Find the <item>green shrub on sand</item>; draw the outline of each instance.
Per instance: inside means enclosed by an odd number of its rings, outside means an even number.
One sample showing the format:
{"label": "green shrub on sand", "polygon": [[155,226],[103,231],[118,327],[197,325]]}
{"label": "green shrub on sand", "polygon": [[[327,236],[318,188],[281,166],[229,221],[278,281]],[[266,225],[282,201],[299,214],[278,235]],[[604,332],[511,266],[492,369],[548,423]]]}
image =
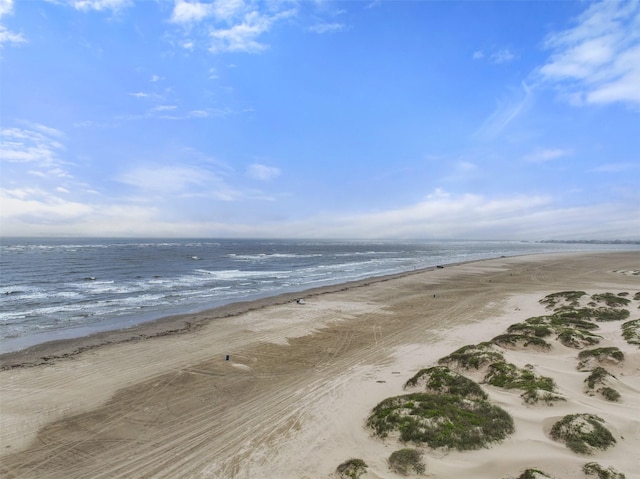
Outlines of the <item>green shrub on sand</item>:
{"label": "green shrub on sand", "polygon": [[640,318],[635,320],[627,321],[622,326],[622,335],[625,340],[630,344],[640,345]]}
{"label": "green shrub on sand", "polygon": [[598,308],[593,310],[593,313],[592,317],[597,321],[603,322],[606,321],[617,321],[626,319],[630,316],[630,312],[625,309],[603,308]]}
{"label": "green shrub on sand", "polygon": [[604,420],[595,415],[589,414],[574,414],[568,415],[554,424],[550,434],[553,439],[562,442],[575,453],[588,455],[593,453],[594,450],[604,450],[612,446],[617,442],[609,430],[603,426]]}
{"label": "green shrub on sand", "polygon": [[440,394],[450,394],[468,398],[481,399],[487,399],[487,395],[477,383],[451,370],[445,366],[436,366],[421,370],[405,383],[405,388],[419,387],[425,391]]}
{"label": "green shrub on sand", "polygon": [[537,469],[527,469],[516,479],[553,479],[553,477],[544,472],[541,471]]}
{"label": "green shrub on sand", "polygon": [[621,398],[620,393],[605,383],[608,378],[616,378],[602,367],[597,367],[592,370],[590,375],[585,380],[586,385],[585,387],[587,391],[594,391],[600,394],[605,399],[612,402],[618,402]]}
{"label": "green shrub on sand", "polygon": [[366,423],[378,437],[384,437],[397,432],[403,442],[424,443],[433,448],[450,448],[460,450],[480,449],[503,439],[514,431],[513,421],[510,415],[500,408],[484,400],[471,399],[445,394],[414,393],[385,399],[374,408]]}
{"label": "green shrub on sand", "polygon": [[400,450],[399,450],[392,453],[388,460],[389,468],[394,472],[406,476],[412,473],[420,475],[424,473],[426,469],[425,465],[422,460],[422,454],[418,449],[405,448]]}
{"label": "green shrub on sand", "polygon": [[612,307],[625,306],[629,305],[630,301],[629,299],[616,295],[612,293],[604,293],[600,294],[593,294],[591,297],[592,300],[596,302],[604,302],[607,306]]}
{"label": "green shrub on sand", "polygon": [[599,363],[608,362],[616,364],[624,360],[624,354],[618,347],[604,347],[602,348],[598,348],[581,351],[578,356],[579,360],[578,369],[583,371],[590,364],[595,362]]}
{"label": "green shrub on sand", "polygon": [[565,291],[549,294],[539,301],[541,304],[545,304],[549,308],[553,308],[559,303],[567,303],[571,306],[577,306],[580,298],[586,295],[586,292],[582,291]]}
{"label": "green shrub on sand", "polygon": [[618,472],[615,468],[611,467],[605,469],[596,462],[589,462],[584,465],[582,469],[585,475],[590,476],[595,476],[599,479],[626,479],[625,474]]}
{"label": "green shrub on sand", "polygon": [[507,331],[508,333],[539,337],[540,338],[547,337],[553,334],[554,330],[553,328],[547,325],[543,324],[535,324],[524,322],[526,323],[515,323],[508,327]]}
{"label": "green shrub on sand", "polygon": [[506,333],[508,334],[502,334],[493,338],[491,342],[499,346],[507,348],[512,347],[518,348],[521,347],[527,348],[532,347],[544,350],[549,350],[552,346],[543,339],[539,337],[520,334]]}
{"label": "green shrub on sand", "polygon": [[352,458],[342,463],[337,467],[336,472],[340,478],[358,479],[361,475],[365,473],[368,466],[362,459]]}
{"label": "green shrub on sand", "polygon": [[477,345],[468,345],[458,349],[449,355],[440,359],[438,364],[444,364],[453,365],[467,370],[472,369],[478,370],[482,367],[497,361],[503,361],[503,355],[494,349],[493,344],[489,342],[485,342]]}
{"label": "green shrub on sand", "polygon": [[596,388],[597,385],[604,385],[606,377],[616,377],[611,374],[605,369],[601,367],[597,367],[592,370],[590,374],[585,380],[588,389],[592,390]]}
{"label": "green shrub on sand", "polygon": [[577,349],[581,349],[587,346],[598,344],[601,340],[601,336],[590,333],[592,332],[571,328],[564,328],[558,333],[557,340],[560,341],[564,346]]}
{"label": "green shrub on sand", "polygon": [[564,400],[561,396],[554,394],[556,389],[555,384],[552,378],[536,375],[531,368],[519,368],[513,364],[502,361],[491,364],[485,377],[484,381],[494,386],[506,389],[519,389],[524,391],[522,396],[526,403],[534,403],[541,400],[548,403],[558,400]]}

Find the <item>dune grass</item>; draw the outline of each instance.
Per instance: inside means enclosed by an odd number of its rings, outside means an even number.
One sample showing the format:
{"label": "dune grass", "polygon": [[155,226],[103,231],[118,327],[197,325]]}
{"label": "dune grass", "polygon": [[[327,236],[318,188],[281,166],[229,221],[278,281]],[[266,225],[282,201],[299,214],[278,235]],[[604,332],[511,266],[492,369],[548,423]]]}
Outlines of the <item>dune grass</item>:
{"label": "dune grass", "polygon": [[551,345],[543,339],[537,336],[531,336],[523,334],[506,333],[508,334],[502,334],[495,337],[490,341],[497,345],[504,347],[534,347],[545,350],[551,349]]}
{"label": "dune grass", "polygon": [[478,370],[482,367],[497,361],[503,361],[503,357],[502,353],[495,350],[491,342],[486,342],[476,345],[467,345],[460,348],[449,355],[440,359],[438,364],[446,364],[455,365],[464,369],[474,369]]}
{"label": "dune grass", "polygon": [[501,441],[514,431],[513,421],[510,415],[500,408],[484,400],[475,400],[447,394],[414,393],[406,395],[388,398],[376,405],[366,423],[377,436],[384,438],[395,432],[399,433],[400,439],[406,443],[425,444],[433,448],[448,448],[460,450],[470,450],[483,448],[494,442]]}
{"label": "dune grass", "polygon": [[624,354],[618,347],[601,347],[603,348],[598,348],[581,351],[578,355],[579,360],[578,369],[583,370],[590,362],[595,361],[599,363],[608,360],[617,363],[624,360]]}
{"label": "dune grass", "polygon": [[517,479],[553,479],[553,477],[542,471],[537,469],[530,468],[525,470]]}
{"label": "dune grass", "polygon": [[594,450],[604,450],[616,444],[616,440],[608,429],[603,426],[604,420],[595,415],[589,414],[573,414],[566,416],[554,424],[550,434],[553,439],[563,443],[575,453],[588,455],[592,454]]}
{"label": "dune grass", "polygon": [[368,466],[364,460],[356,458],[351,458],[344,462],[339,465],[336,470],[337,474],[341,478],[357,479],[366,472]]}
{"label": "dune grass", "polygon": [[622,335],[625,340],[630,344],[640,345],[640,319],[636,319],[623,323],[622,328]]}
{"label": "dune grass", "polygon": [[621,473],[612,467],[604,468],[595,462],[590,462],[585,464],[582,468],[585,475],[590,476],[595,476],[599,479],[626,479],[625,474]]}
{"label": "dune grass", "polygon": [[451,370],[445,366],[436,366],[423,369],[407,381],[404,386],[405,388],[420,387],[426,392],[441,394],[449,394],[456,395],[461,397],[477,399],[487,399],[487,395],[478,384],[462,375]]}
{"label": "dune grass", "polygon": [[538,302],[547,305],[547,308],[554,308],[557,304],[561,302],[565,302],[572,306],[578,306],[580,298],[586,295],[587,293],[583,291],[563,291],[561,292],[553,293],[546,296]]}
{"label": "dune grass", "polygon": [[596,302],[604,302],[607,306],[611,307],[626,306],[630,304],[630,300],[624,297],[610,293],[603,293],[601,294],[593,294],[591,297],[592,300]]}
{"label": "dune grass", "polygon": [[425,473],[426,467],[422,459],[422,452],[416,449],[409,448],[405,448],[393,452],[388,459],[388,464],[391,471],[406,476],[413,473],[419,475]]}

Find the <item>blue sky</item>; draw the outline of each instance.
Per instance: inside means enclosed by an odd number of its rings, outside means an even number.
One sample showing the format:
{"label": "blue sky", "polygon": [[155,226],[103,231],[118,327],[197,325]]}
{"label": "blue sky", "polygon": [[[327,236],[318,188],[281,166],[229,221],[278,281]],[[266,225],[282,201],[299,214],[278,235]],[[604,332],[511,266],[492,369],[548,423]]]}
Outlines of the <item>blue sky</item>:
{"label": "blue sky", "polygon": [[1,234],[105,236],[537,239],[640,239],[640,2],[623,2],[287,1],[216,0],[211,2],[155,0],[0,0]]}

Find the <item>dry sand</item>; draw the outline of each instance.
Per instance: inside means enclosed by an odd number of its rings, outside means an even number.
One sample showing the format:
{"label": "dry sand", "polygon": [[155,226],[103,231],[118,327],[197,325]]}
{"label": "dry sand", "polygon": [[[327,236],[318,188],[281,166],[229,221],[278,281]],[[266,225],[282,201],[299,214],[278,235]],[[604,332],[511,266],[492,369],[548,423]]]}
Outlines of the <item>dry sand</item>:
{"label": "dry sand", "polygon": [[[78,478],[237,478],[310,479],[334,477],[336,466],[352,456],[364,459],[370,467],[362,478],[400,478],[389,470],[385,459],[403,444],[373,437],[364,425],[371,408],[387,397],[402,394],[404,382],[423,367],[431,366],[458,347],[491,339],[512,324],[546,312],[538,300],[552,292],[581,289],[590,293],[640,291],[640,277],[625,272],[640,270],[640,252],[619,253],[542,255],[477,262],[305,293],[306,304],[298,305],[288,296],[180,318],[138,329],[41,347],[0,358],[0,420],[0,473],[1,477]],[[580,467],[590,460],[625,472],[627,479],[640,478],[640,350],[620,339],[620,322],[601,323],[602,345],[618,345],[626,355],[624,363],[614,368],[622,401],[615,404],[583,393],[584,372],[576,371],[578,351],[555,343],[550,353],[508,350],[506,359],[518,365],[533,364],[538,372],[555,379],[567,401],[553,406],[525,406],[518,392],[483,386],[492,400],[514,416],[516,433],[488,449],[465,452],[424,449],[428,478],[516,478],[525,468],[537,467],[557,478],[585,478]],[[547,436],[555,419],[576,411],[594,413],[604,418],[618,441],[613,449],[581,457]],[[640,318],[639,301],[632,302],[630,319]],[[166,329],[182,330],[164,335]]]}

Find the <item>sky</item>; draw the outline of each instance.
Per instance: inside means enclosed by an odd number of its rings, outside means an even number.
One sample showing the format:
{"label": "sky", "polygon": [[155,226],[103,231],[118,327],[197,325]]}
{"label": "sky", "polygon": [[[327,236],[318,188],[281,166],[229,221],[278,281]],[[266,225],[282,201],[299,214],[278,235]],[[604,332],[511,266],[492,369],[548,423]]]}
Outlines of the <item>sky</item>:
{"label": "sky", "polygon": [[334,238],[375,239],[640,240],[640,2],[323,0],[200,0],[0,0],[0,236],[20,236]]}

